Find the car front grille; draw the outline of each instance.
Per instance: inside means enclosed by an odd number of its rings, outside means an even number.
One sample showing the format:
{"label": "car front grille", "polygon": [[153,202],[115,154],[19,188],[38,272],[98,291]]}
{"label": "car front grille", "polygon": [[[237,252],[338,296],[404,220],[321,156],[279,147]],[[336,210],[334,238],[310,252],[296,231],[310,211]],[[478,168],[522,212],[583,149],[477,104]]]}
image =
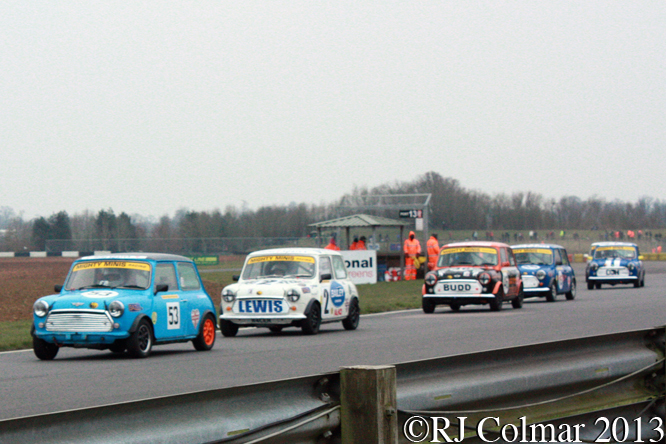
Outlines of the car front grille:
{"label": "car front grille", "polygon": [[109,332],[113,330],[113,321],[105,311],[97,310],[54,310],[48,316],[45,327],[47,331],[54,332]]}

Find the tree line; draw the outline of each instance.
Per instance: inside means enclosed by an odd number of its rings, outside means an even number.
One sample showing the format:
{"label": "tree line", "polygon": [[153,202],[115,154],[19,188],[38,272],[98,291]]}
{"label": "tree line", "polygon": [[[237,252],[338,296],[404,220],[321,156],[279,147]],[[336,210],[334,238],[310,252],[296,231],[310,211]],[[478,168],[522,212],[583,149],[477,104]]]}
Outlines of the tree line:
{"label": "tree line", "polygon": [[492,195],[462,187],[457,179],[443,177],[435,172],[428,172],[409,182],[388,183],[372,188],[356,188],[338,201],[319,205],[297,204],[265,206],[255,210],[227,206],[225,210],[193,211],[183,208],[176,211],[173,217],[164,214],[158,219],[143,215],[114,214],[113,209],[103,209],[95,213],[88,211],[71,216],[64,210],[50,216],[26,220],[8,207],[0,207],[0,251],[46,251],[50,245],[54,249],[131,251],[146,245],[139,242],[149,239],[167,244],[172,239],[189,239],[188,249],[192,251],[204,251],[208,248],[205,239],[241,238],[301,238],[313,234],[309,224],[360,212],[368,212],[396,219],[396,211],[340,209],[340,203],[344,200],[374,195],[430,194],[430,230],[595,230],[666,229],[666,201],[644,196],[634,203],[592,197],[584,200],[574,196],[565,196],[558,199],[545,197],[532,191]]}

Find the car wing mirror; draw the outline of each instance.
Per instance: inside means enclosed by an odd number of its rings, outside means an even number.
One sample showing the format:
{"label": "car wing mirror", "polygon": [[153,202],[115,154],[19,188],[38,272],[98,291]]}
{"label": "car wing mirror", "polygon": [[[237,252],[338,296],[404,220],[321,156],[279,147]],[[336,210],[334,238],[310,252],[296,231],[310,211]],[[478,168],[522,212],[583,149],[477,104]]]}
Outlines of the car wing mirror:
{"label": "car wing mirror", "polygon": [[54,290],[56,293],[60,293],[62,290],[63,286],[61,285],[56,285],[54,286]]}
{"label": "car wing mirror", "polygon": [[321,275],[320,276],[320,282],[324,281],[325,280],[331,280],[332,278],[332,274],[330,273],[325,273]]}
{"label": "car wing mirror", "polygon": [[240,278],[240,275],[234,275],[233,274],[232,279],[234,282],[238,282]]}
{"label": "car wing mirror", "polygon": [[159,293],[160,292],[167,292],[169,287],[168,284],[157,284],[155,290],[155,294]]}

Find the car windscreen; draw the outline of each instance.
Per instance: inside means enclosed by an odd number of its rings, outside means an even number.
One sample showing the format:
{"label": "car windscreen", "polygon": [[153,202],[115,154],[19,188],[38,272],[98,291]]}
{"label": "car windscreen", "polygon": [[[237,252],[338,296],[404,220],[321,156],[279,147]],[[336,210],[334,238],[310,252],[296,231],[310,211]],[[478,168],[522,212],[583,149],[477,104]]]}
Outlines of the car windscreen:
{"label": "car windscreen", "polygon": [[449,247],[441,250],[437,265],[439,267],[459,266],[457,265],[479,266],[488,265],[493,266],[498,264],[498,259],[497,250],[489,247]]}
{"label": "car windscreen", "polygon": [[242,279],[252,279],[272,277],[312,278],[315,274],[315,258],[310,256],[288,255],[267,255],[265,256],[257,256],[249,258],[242,272]]}
{"label": "car windscreen", "polygon": [[94,288],[112,288],[145,289],[149,288],[151,281],[151,264],[143,262],[108,260],[100,260],[98,261],[88,261],[77,263],[74,265],[65,285],[65,290],[74,290]]}
{"label": "car windscreen", "polygon": [[636,251],[634,247],[626,246],[613,246],[611,247],[599,247],[595,250],[594,255],[594,259],[613,259],[617,258],[624,259],[634,259],[636,256]]}
{"label": "car windscreen", "polygon": [[537,249],[513,249],[516,260],[518,265],[553,265],[553,254],[552,250],[545,248],[539,248]]}

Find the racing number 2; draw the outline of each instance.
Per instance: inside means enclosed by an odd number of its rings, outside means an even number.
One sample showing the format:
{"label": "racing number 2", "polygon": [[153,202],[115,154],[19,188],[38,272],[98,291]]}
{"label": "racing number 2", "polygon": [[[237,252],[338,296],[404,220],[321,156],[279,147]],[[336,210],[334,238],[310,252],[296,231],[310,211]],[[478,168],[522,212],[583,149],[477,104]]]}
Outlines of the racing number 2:
{"label": "racing number 2", "polygon": [[180,329],[180,307],[179,302],[170,302],[166,304],[167,312],[167,329],[171,330],[172,329]]}

